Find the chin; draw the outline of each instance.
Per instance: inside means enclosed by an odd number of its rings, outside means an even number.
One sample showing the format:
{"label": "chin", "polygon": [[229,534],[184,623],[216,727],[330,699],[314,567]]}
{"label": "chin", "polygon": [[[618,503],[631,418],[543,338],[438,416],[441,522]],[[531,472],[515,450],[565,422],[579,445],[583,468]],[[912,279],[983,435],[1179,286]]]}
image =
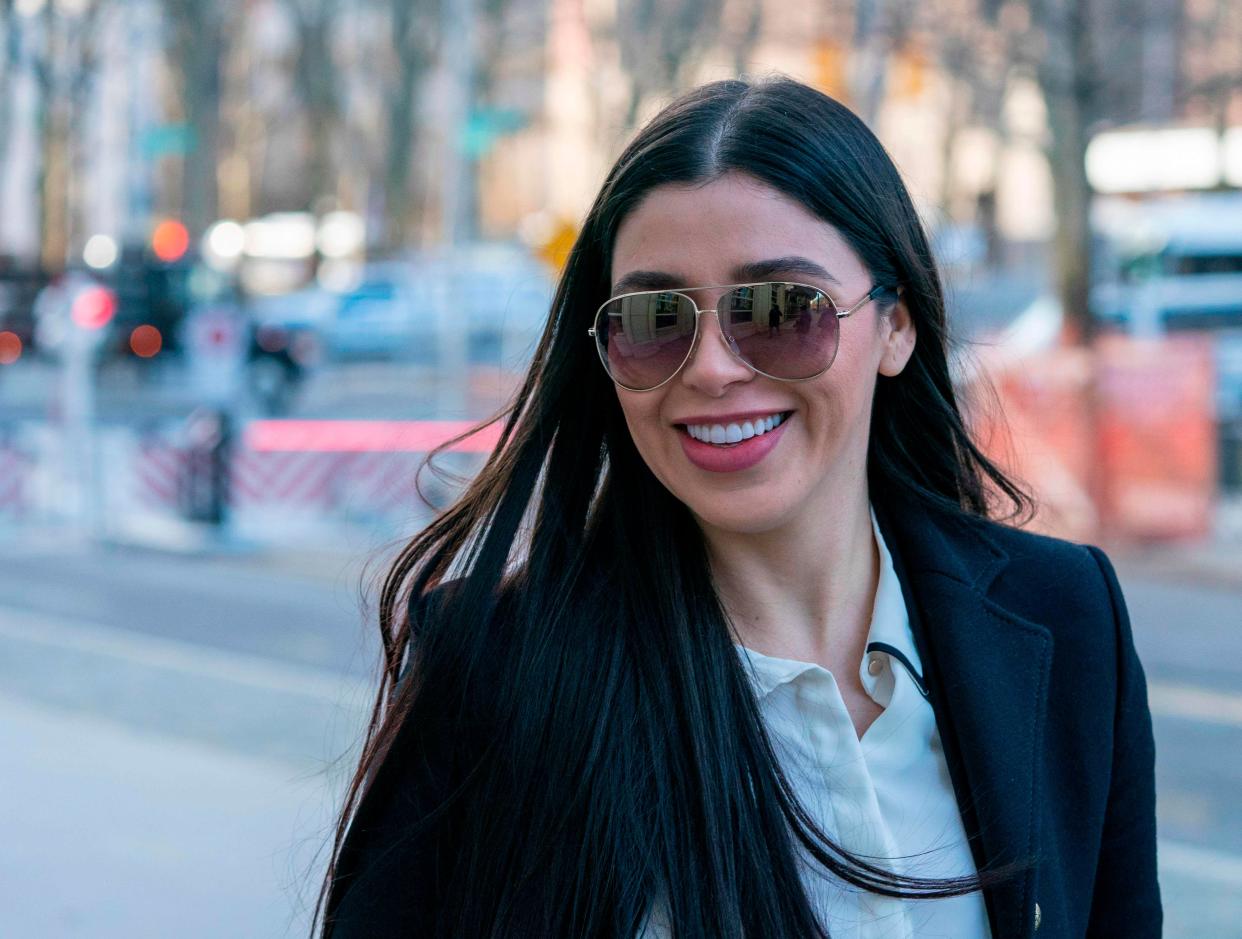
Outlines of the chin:
{"label": "chin", "polygon": [[757,535],[782,527],[793,513],[774,505],[757,505],[741,496],[730,501],[724,498],[707,500],[694,498],[681,500],[702,525],[721,531],[747,535]]}

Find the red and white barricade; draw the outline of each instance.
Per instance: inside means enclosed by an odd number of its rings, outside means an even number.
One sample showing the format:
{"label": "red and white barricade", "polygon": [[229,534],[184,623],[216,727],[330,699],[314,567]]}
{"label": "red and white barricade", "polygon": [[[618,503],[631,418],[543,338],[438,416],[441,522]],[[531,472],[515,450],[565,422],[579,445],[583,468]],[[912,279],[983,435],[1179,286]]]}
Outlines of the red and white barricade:
{"label": "red and white barricade", "polygon": [[[426,510],[416,490],[417,473],[431,449],[478,426],[472,422],[442,421],[260,420],[244,426],[235,441],[229,465],[228,498],[234,520],[298,519],[328,522],[391,516],[396,522]],[[189,458],[185,443],[175,433],[141,436],[136,446],[132,477],[137,503],[146,510],[174,514],[180,512],[180,496]],[[464,455],[450,466],[455,471],[469,471],[469,462],[494,448],[501,428],[498,424],[485,428],[450,447],[450,453]],[[438,483],[430,473],[424,482],[434,491]]]}

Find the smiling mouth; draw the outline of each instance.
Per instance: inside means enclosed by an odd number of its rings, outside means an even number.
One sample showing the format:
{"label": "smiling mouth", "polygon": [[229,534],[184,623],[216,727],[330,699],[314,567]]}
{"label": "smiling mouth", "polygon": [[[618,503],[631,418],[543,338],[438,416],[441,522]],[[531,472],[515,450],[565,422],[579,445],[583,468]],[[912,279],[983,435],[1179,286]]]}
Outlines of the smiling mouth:
{"label": "smiling mouth", "polygon": [[792,415],[793,411],[774,413],[765,417],[739,422],[708,424],[676,425],[680,431],[700,442],[723,448],[733,447],[754,437],[761,436],[779,427]]}

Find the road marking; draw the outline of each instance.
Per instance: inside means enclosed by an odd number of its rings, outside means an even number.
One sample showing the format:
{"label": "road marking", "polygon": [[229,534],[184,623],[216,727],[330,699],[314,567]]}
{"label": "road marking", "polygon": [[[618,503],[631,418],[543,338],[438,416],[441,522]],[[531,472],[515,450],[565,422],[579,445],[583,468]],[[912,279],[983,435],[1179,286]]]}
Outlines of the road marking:
{"label": "road marking", "polygon": [[143,666],[174,671],[225,682],[319,699],[335,704],[342,703],[355,692],[360,680],[307,666],[281,662],[255,655],[225,650],[184,641],[134,632],[81,620],[0,607],[0,638],[120,659]]}
{"label": "road marking", "polygon": [[1153,715],[1179,718],[1208,723],[1215,723],[1242,728],[1242,694],[1210,690],[1193,686],[1165,684],[1156,682],[1148,685],[1149,704]]}
{"label": "road marking", "polygon": [[1158,865],[1162,873],[1180,874],[1200,881],[1209,881],[1242,887],[1242,856],[1232,854],[1161,839],[1158,844]]}

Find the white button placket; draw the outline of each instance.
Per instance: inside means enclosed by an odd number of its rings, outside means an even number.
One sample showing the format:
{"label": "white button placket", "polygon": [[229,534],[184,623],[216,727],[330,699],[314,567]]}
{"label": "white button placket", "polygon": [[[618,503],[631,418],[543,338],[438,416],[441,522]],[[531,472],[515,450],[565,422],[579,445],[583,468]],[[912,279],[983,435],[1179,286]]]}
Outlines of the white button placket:
{"label": "white button placket", "polygon": [[[834,677],[821,667],[804,672],[795,680],[797,705],[813,747],[813,753],[825,791],[837,797],[824,801],[829,817],[824,819],[826,831],[851,853],[868,858],[890,858],[899,853],[885,828],[871,821],[880,815],[877,794],[871,780],[863,749]],[[856,898],[864,914],[857,933],[858,939],[910,939],[912,933],[904,905],[893,898],[864,893]],[[833,910],[827,910],[828,924],[832,930]],[[843,884],[844,891],[855,889]]]}

